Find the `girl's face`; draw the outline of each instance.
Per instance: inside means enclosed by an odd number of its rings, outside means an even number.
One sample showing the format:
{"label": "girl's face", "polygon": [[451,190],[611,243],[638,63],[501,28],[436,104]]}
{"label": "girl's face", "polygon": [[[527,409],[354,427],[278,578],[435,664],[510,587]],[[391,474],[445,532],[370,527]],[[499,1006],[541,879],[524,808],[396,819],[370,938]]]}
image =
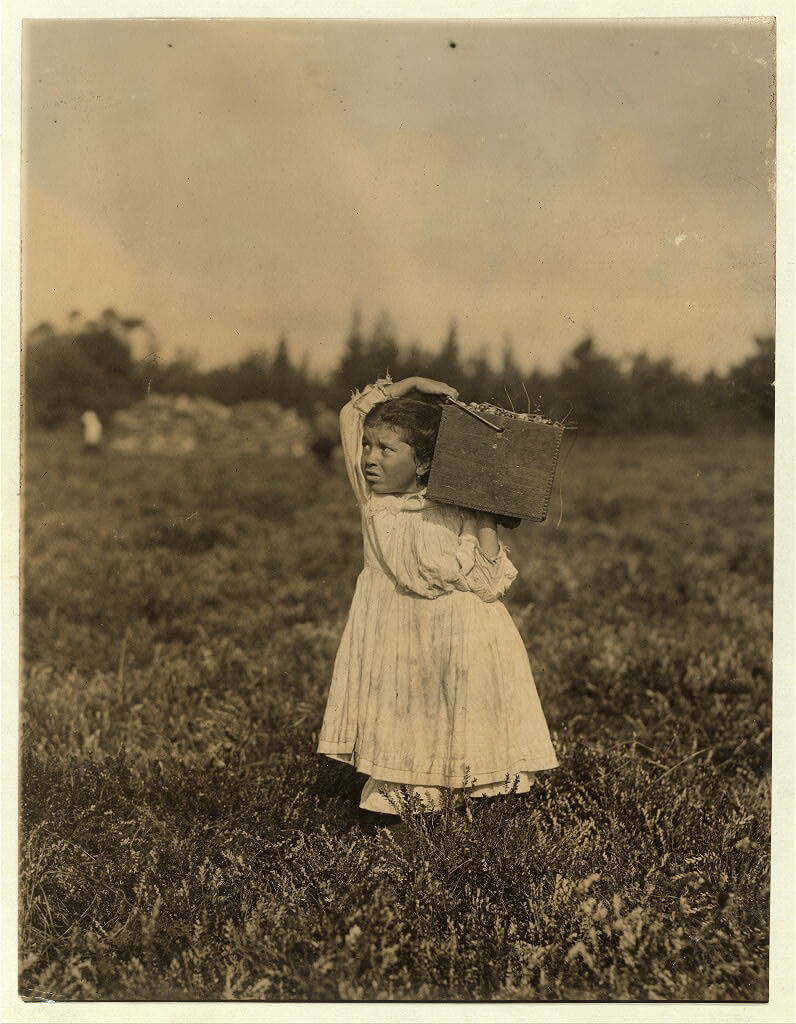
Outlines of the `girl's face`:
{"label": "girl's face", "polygon": [[424,472],[427,467],[419,466],[416,460],[414,448],[402,440],[398,433],[392,428],[385,425],[376,425],[364,427],[362,446],[361,468],[372,492],[378,494],[392,494],[417,492],[420,488],[417,479],[418,473]]}

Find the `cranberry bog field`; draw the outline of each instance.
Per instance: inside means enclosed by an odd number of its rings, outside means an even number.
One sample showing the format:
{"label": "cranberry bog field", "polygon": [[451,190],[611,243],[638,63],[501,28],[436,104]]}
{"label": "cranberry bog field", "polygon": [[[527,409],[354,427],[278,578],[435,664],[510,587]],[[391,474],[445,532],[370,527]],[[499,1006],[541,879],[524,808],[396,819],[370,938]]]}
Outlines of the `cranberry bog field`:
{"label": "cranberry bog field", "polygon": [[358,515],[341,465],[255,456],[83,455],[74,435],[29,434],[25,459],[20,880],[20,993],[29,1000],[201,999],[206,1000],[766,1000],[768,953],[773,495],[773,443],[768,435],[579,439],[565,465],[562,523],[557,483],[546,524],[524,526],[505,536],[521,575],[505,600],[526,642],[561,764],[540,777],[530,794],[446,808],[434,821],[407,808],[407,834],[395,836],[357,806],[362,776],[314,753],[332,663],[362,557]]}

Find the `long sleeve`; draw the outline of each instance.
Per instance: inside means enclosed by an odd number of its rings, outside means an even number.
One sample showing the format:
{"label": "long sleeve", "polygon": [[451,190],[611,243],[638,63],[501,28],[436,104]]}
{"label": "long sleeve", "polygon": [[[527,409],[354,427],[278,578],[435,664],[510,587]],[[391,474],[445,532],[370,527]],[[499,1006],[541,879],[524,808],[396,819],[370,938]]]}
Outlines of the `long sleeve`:
{"label": "long sleeve", "polygon": [[366,481],[362,472],[360,462],[364,418],[372,407],[390,399],[384,389],[391,382],[388,377],[377,381],[360,392],[355,392],[350,400],[340,411],[340,435],[346,470],[360,508],[366,504],[369,493]]}
{"label": "long sleeve", "polygon": [[502,544],[495,560],[488,558],[478,544],[476,537],[463,531],[462,526],[467,514],[455,507],[432,503],[423,508],[409,506],[396,514],[385,507],[369,517],[368,533],[380,563],[402,589],[419,596],[433,599],[453,591],[471,592],[487,603],[495,601],[506,591],[517,574]]}
{"label": "long sleeve", "polygon": [[517,570],[509,559],[507,550],[501,541],[496,559],[491,559],[483,552],[475,536],[464,533],[460,538],[458,557],[461,576],[468,589],[486,602],[496,601],[505,593],[517,575]]}

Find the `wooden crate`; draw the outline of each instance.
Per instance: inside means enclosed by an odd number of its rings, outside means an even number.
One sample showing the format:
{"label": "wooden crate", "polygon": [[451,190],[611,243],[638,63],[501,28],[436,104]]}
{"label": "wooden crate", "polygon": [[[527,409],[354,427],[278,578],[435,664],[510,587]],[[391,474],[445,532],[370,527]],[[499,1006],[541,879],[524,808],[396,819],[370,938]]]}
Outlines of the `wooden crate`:
{"label": "wooden crate", "polygon": [[427,496],[440,502],[491,513],[508,521],[523,519],[541,522],[546,518],[563,435],[566,428],[558,424],[520,419],[494,412],[478,411],[478,415],[502,429],[498,432],[457,405],[444,406],[427,488]]}

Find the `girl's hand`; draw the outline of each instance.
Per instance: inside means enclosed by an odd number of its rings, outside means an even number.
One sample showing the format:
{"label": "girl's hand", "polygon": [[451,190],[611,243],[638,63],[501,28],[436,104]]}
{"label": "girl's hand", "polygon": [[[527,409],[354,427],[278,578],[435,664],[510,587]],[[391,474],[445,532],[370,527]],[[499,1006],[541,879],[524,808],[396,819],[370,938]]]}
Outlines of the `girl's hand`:
{"label": "girl's hand", "polygon": [[496,530],[497,526],[496,516],[490,513],[479,511],[475,511],[477,529],[481,529],[486,528]]}
{"label": "girl's hand", "polygon": [[458,398],[459,391],[443,382],[423,377],[409,377],[388,386],[386,390],[393,397],[401,397],[411,390],[415,389],[423,393],[434,395],[440,395],[454,399]]}
{"label": "girl's hand", "polygon": [[416,376],[414,386],[417,390],[427,394],[440,395],[454,399],[458,399],[459,394],[458,390],[443,382],[427,378],[417,377]]}

